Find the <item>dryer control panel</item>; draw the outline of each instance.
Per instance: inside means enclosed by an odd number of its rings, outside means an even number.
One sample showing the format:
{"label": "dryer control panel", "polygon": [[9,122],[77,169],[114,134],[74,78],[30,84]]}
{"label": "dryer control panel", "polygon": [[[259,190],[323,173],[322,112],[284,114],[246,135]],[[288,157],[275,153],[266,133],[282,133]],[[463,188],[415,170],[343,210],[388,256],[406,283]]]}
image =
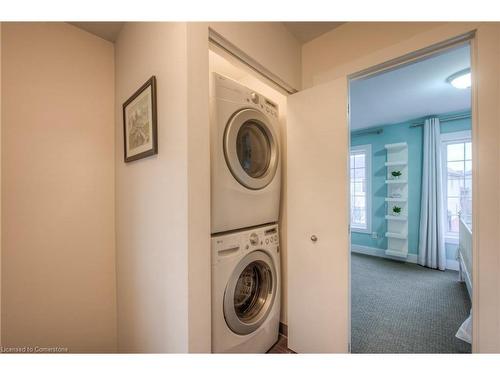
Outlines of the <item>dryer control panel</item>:
{"label": "dryer control panel", "polygon": [[278,119],[279,115],[279,110],[278,105],[269,99],[255,91],[227,77],[221,75],[217,73],[213,73],[213,78],[215,86],[215,91],[214,95],[217,97],[223,96],[225,100],[237,101],[260,110],[271,118]]}
{"label": "dryer control panel", "polygon": [[255,92],[249,91],[247,95],[246,101],[254,105],[262,111],[267,115],[277,120],[279,113],[277,104]]}

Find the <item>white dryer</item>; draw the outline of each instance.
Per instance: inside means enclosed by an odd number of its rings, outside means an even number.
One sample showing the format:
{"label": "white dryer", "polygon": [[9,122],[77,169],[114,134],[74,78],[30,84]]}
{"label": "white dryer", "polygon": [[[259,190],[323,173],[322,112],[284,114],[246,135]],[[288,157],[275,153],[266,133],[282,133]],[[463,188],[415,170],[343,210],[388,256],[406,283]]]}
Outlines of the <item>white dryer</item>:
{"label": "white dryer", "polygon": [[219,233],[278,221],[280,197],[281,173],[279,138],[278,106],[270,100],[256,92],[224,76],[214,73],[211,78],[210,110],[211,134],[211,233]]}
{"label": "white dryer", "polygon": [[212,237],[212,352],[217,353],[265,353],[278,339],[280,311],[280,263],[278,225],[270,225]]}

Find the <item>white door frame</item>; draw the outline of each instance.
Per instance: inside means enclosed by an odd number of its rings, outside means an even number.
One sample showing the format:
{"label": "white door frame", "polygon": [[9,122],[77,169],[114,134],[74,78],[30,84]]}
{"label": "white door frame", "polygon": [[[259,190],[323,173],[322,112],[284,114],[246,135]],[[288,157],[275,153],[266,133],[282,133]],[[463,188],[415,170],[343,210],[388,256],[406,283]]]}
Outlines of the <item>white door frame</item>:
{"label": "white door frame", "polygon": [[[475,312],[473,315],[473,325],[474,329],[472,347],[472,353],[493,351],[490,347],[482,349],[479,344],[479,322],[480,318],[479,289],[479,259],[481,250],[478,245],[479,238],[478,231],[479,215],[485,215],[478,204],[479,188],[485,185],[479,183],[478,177],[479,173],[479,153],[478,151],[480,144],[478,137],[477,138],[479,125],[478,120],[479,111],[478,102],[478,86],[476,77],[478,68],[477,63],[478,48],[477,33],[477,28],[469,26],[470,30],[464,30],[456,36],[439,40],[441,36],[437,32],[433,39],[428,41],[427,47],[416,49],[412,52],[390,59],[390,53],[381,53],[386,56],[385,62],[371,65],[363,64],[358,65],[359,69],[346,68],[340,75],[347,76],[349,85],[350,80],[354,78],[358,78],[397,68],[401,66],[412,62],[428,55],[438,53],[456,45],[469,42],[471,47],[471,70],[473,75],[471,113],[472,123],[473,145],[473,186],[475,187],[473,191],[473,226],[475,229],[473,233],[473,261],[472,259],[473,286],[472,305]],[[349,277],[349,309],[351,306],[351,280]],[[327,74],[338,76],[338,72],[333,71]],[[350,129],[350,113],[348,113],[348,120],[347,124]],[[349,315],[349,331],[351,327],[350,313]],[[355,62],[352,66],[357,66]],[[485,303],[483,296],[483,304]],[[350,248],[348,250],[350,254]]]}
{"label": "white door frame", "polygon": [[[349,139],[348,140],[348,147],[350,148],[351,135],[350,134],[351,126],[350,84],[353,80],[370,77],[385,73],[419,61],[428,57],[438,55],[447,51],[460,45],[469,44],[471,52],[471,71],[474,72],[475,62],[475,55],[474,42],[476,31],[472,30],[461,35],[451,38],[445,40],[414,51],[402,56],[394,58],[382,63],[372,66],[351,74],[347,75],[348,93],[348,107],[347,122]],[[349,330],[349,352],[351,352],[351,278],[351,244],[349,240],[349,305],[349,322],[348,326]],[[476,86],[475,84],[472,89],[471,111],[472,126],[478,122],[473,120],[477,114],[477,110],[476,101],[474,101]],[[473,258],[473,275],[476,274],[475,262]],[[472,305],[477,307],[477,297],[476,304],[474,304],[474,297],[472,297]],[[349,225],[349,238],[351,238],[351,229]],[[473,257],[476,252],[473,244]],[[475,227],[474,218],[473,216],[473,228]],[[346,174],[350,176],[350,169]],[[473,198],[473,208],[475,203]],[[475,297],[477,293],[472,293]],[[473,343],[473,353],[475,348]],[[347,181],[348,185],[351,182]]]}

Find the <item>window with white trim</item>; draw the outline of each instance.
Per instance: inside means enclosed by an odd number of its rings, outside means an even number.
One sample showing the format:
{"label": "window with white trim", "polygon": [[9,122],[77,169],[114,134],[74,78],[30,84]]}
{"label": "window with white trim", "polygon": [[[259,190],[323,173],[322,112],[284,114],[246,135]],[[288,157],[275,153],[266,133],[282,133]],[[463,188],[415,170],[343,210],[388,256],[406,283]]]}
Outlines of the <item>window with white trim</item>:
{"label": "window with white trim", "polygon": [[350,215],[351,230],[356,232],[371,233],[371,159],[372,155],[371,150],[371,144],[366,145],[354,146],[350,148],[350,202],[351,206]]}
{"label": "window with white trim", "polygon": [[458,240],[459,228],[459,217],[461,216],[468,225],[471,225],[472,211],[472,154],[471,131],[461,131],[457,132],[441,134],[442,149],[443,177],[443,200],[445,208],[445,226],[446,232],[445,236],[448,241],[453,242]]}

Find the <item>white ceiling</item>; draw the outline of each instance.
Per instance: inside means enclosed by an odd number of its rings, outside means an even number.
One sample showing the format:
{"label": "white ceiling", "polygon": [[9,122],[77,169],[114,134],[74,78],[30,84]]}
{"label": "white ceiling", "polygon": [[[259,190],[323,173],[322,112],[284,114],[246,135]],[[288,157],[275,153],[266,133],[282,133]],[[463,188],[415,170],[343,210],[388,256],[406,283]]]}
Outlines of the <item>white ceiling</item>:
{"label": "white ceiling", "polygon": [[298,40],[302,43],[305,43],[319,36],[344,24],[344,22],[283,22],[283,23],[291,34]]}
{"label": "white ceiling", "polygon": [[350,86],[351,130],[356,130],[370,127],[397,123],[430,115],[471,109],[471,89],[458,90],[445,81],[451,75],[463,69],[470,67],[470,49],[468,45],[460,47],[401,68],[368,78],[352,81]]}
{"label": "white ceiling", "polygon": [[124,22],[68,22],[68,23],[102,38],[111,42],[115,42],[123,26]]}
{"label": "white ceiling", "polygon": [[[345,23],[343,22],[283,22],[288,31],[301,43],[305,43]],[[80,28],[102,38],[111,42],[115,42],[121,29],[123,26],[124,22],[68,22],[68,23]]]}

